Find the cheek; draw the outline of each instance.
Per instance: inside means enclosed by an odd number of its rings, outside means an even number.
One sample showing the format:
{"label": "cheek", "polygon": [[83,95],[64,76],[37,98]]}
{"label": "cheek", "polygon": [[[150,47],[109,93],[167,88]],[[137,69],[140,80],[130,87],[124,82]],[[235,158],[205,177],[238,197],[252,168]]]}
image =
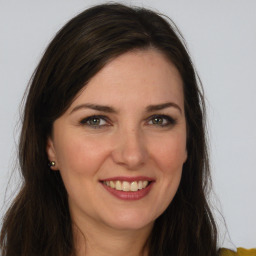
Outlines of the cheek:
{"label": "cheek", "polygon": [[155,145],[154,150],[154,160],[157,165],[158,175],[158,182],[156,185],[157,192],[154,199],[155,204],[152,209],[159,215],[155,215],[156,218],[165,211],[168,206],[172,201],[176,193],[180,183],[182,172],[183,164],[186,159],[186,142],[184,136],[180,137],[175,135],[176,136],[166,136],[164,140],[159,141],[159,146]]}
{"label": "cheek", "polygon": [[83,138],[83,136],[79,136],[70,138],[61,136],[66,139],[63,139],[58,143],[58,147],[56,151],[59,168],[61,172],[69,172],[73,174],[82,175],[89,175],[95,173],[98,169],[101,163],[104,159],[106,155],[106,148],[102,147],[102,143],[97,140],[91,140],[88,138]]}
{"label": "cheek", "polygon": [[186,147],[186,139],[184,139],[184,136],[179,136],[171,137],[172,136],[165,138],[160,145],[154,147],[154,154],[157,162],[163,172],[167,174],[171,174],[173,172],[177,171],[181,171],[183,165],[186,160],[187,156]]}

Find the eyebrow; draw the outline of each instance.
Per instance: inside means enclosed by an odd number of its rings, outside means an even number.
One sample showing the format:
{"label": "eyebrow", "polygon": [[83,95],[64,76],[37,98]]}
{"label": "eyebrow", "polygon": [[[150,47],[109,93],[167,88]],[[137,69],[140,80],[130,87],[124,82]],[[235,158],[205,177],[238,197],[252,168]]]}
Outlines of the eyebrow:
{"label": "eyebrow", "polygon": [[[75,107],[74,107],[70,113],[70,114],[81,109],[92,109],[98,111],[109,113],[115,113],[119,112],[112,107],[103,105],[92,104],[88,103],[86,104],[82,104]],[[180,107],[175,103],[171,102],[167,102],[167,103],[152,105],[147,106],[146,108],[146,112],[152,112],[165,109],[166,108],[173,107],[179,110],[180,113],[182,113],[182,111]]]}
{"label": "eyebrow", "polygon": [[87,109],[87,108],[99,111],[110,113],[117,113],[117,111],[113,108],[109,106],[108,106],[93,104],[87,103],[89,104],[82,104],[77,106],[73,109],[72,110],[70,113],[70,114],[78,110],[83,109]]}
{"label": "eyebrow", "polygon": [[182,109],[175,103],[171,102],[168,102],[166,103],[154,105],[149,105],[146,109],[147,112],[151,112],[164,109],[166,108],[173,107],[179,110],[180,113],[182,113]]}

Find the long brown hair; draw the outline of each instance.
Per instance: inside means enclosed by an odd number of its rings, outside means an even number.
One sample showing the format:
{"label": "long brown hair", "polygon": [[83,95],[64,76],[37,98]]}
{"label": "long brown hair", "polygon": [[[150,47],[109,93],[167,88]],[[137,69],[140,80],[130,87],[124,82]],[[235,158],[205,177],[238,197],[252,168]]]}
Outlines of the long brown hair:
{"label": "long brown hair", "polygon": [[160,256],[217,255],[217,232],[215,223],[206,199],[211,181],[209,170],[205,131],[204,102],[200,87],[200,83],[180,33],[172,21],[164,16],[143,8],[133,8],[118,4],[103,4],[91,8],[83,12],[71,20],[59,31],[46,50],[32,77],[25,103],[22,128],[19,146],[19,160],[23,181],[22,187],[5,216],[1,232],[0,245],[2,256],[68,256],[75,255],[72,231],[72,224],[67,199],[67,193],[59,173],[51,171],[47,165],[48,161],[46,151],[46,138],[51,134],[53,122],[65,112],[78,93],[99,70],[112,59],[128,51],[135,49],[143,49],[154,48],[160,50],[178,69],[182,77],[184,86],[185,110],[188,136],[187,141],[188,158],[183,167],[183,172],[181,182],[175,197],[167,209],[156,221],[148,242],[150,256]]}

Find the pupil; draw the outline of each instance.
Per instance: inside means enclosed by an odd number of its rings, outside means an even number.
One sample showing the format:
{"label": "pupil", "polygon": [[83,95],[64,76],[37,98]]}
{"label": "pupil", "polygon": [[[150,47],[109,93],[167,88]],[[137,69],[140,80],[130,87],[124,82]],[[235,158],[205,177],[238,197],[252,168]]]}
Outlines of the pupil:
{"label": "pupil", "polygon": [[153,119],[153,123],[156,124],[161,124],[163,122],[162,118],[158,117],[156,117]]}
{"label": "pupil", "polygon": [[100,121],[99,118],[95,118],[91,119],[91,122],[89,122],[93,125],[98,125]]}

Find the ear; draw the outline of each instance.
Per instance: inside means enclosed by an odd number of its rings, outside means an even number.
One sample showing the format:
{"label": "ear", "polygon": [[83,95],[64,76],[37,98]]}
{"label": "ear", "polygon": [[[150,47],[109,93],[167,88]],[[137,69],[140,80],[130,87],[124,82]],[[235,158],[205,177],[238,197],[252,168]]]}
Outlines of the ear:
{"label": "ear", "polygon": [[58,166],[56,154],[53,141],[52,138],[48,137],[46,147],[46,154],[47,152],[49,162],[55,162],[55,165],[54,166],[50,166],[51,170],[57,171],[58,170]]}

